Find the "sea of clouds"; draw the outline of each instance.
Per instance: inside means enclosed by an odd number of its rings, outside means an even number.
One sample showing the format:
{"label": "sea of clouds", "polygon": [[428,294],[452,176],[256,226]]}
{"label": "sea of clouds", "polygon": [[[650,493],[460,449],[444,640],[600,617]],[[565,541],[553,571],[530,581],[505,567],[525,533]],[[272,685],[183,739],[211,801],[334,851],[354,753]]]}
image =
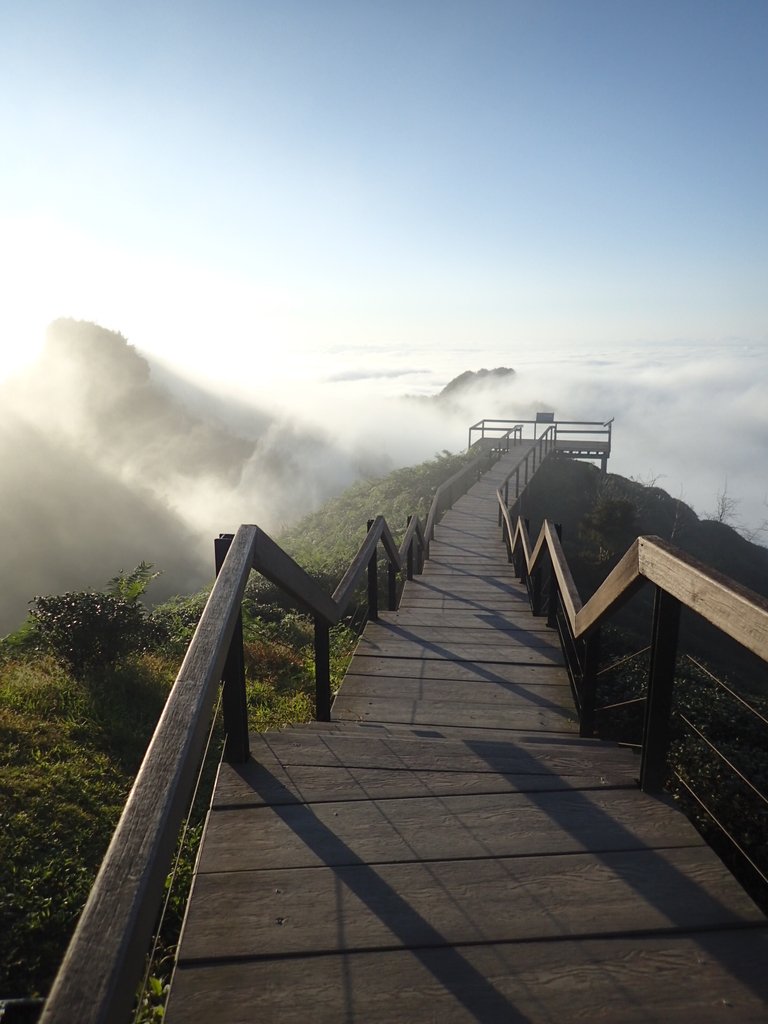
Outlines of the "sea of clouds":
{"label": "sea of clouds", "polygon": [[[252,521],[275,534],[354,481],[466,446],[468,426],[482,418],[532,418],[538,410],[554,411],[558,419],[613,421],[614,445],[609,470],[659,485],[692,506],[701,517],[714,513],[724,492],[733,524],[762,541],[768,513],[768,403],[765,399],[768,359],[765,347],[740,343],[572,347],[424,348],[404,354],[397,346],[347,346],[303,355],[300,374],[291,372],[290,362],[259,387],[246,375],[213,382],[186,377],[183,367],[162,364],[112,333],[70,322],[59,323],[38,362],[0,386],[0,485],[2,489],[0,564],[5,586],[0,601],[0,634],[19,624],[33,595],[96,586],[145,558],[164,571],[154,597],[191,591],[210,580],[212,537]],[[440,403],[433,397],[461,371],[511,366],[516,374],[496,385],[488,383]]]}

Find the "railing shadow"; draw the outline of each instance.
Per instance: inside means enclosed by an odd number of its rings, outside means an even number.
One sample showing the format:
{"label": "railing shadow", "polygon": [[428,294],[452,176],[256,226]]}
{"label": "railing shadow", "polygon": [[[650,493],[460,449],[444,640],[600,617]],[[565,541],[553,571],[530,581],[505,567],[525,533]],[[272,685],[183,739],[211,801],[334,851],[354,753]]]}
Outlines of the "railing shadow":
{"label": "railing shadow", "polygon": [[[518,1011],[508,999],[454,947],[450,940],[428,920],[371,865],[367,863],[318,817],[309,804],[296,804],[294,794],[267,768],[266,779],[273,811],[324,865],[334,871],[338,879],[401,943],[400,948],[406,950],[479,1022],[495,1020],[516,1024],[530,1024],[530,1018]],[[314,950],[315,954],[354,953],[354,950]],[[354,1003],[354,993],[348,992],[348,1004]],[[470,945],[483,940],[475,936]]]}

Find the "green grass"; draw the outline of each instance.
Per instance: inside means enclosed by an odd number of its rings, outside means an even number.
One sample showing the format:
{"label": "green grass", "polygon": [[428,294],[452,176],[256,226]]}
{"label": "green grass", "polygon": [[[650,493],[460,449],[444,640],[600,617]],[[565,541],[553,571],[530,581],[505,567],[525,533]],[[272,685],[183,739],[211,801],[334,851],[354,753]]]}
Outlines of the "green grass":
{"label": "green grass", "polygon": [[[178,667],[178,659],[156,654],[135,655],[119,668],[79,680],[50,656],[11,657],[0,665],[0,997],[19,997],[46,993],[88,893]],[[311,620],[289,612],[284,624],[252,618],[245,623],[245,654],[250,727],[257,732],[312,720],[314,713],[314,669]],[[166,969],[181,919],[204,808],[197,809],[161,949]],[[353,631],[341,625],[331,632],[332,679],[337,687],[357,638]]]}
{"label": "green grass", "polygon": [[8,662],[0,666],[0,916],[0,994],[6,997],[45,993],[89,890],[167,692],[172,668],[157,658],[143,658],[115,673],[115,679],[94,678],[79,682],[49,657]]}

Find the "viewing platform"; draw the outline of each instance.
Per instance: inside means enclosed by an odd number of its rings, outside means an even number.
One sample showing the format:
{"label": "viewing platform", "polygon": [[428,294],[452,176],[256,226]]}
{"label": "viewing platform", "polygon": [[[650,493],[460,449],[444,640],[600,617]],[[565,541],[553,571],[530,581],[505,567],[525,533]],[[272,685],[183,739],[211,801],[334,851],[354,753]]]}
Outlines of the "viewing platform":
{"label": "viewing platform", "polygon": [[602,472],[607,472],[607,464],[611,451],[613,419],[606,422],[594,421],[556,421],[553,413],[538,413],[536,419],[528,420],[484,419],[471,426],[468,433],[468,445],[471,449],[475,445],[483,446],[497,444],[503,441],[513,447],[525,443],[530,439],[536,440],[547,429],[554,430],[554,450],[563,456],[576,459],[599,462]]}

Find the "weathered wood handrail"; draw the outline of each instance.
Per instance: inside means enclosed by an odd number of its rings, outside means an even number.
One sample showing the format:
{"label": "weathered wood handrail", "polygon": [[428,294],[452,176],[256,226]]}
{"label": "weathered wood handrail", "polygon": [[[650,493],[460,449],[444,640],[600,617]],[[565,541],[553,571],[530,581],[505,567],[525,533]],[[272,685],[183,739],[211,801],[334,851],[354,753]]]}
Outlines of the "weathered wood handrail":
{"label": "weathered wood handrail", "polygon": [[[191,796],[220,682],[224,680],[225,757],[238,761],[248,758],[248,745],[240,609],[249,574],[255,569],[288,594],[314,617],[317,716],[330,718],[329,628],[341,620],[367,572],[370,598],[375,591],[377,550],[381,543],[392,571],[420,572],[429,535],[417,517],[412,516],[399,548],[383,516],[371,521],[364,542],[331,596],[262,530],[254,525],[242,525],[235,535],[222,535],[217,542],[218,575],[76,929],[43,1010],[40,1024],[108,1024],[127,1019],[139,983],[179,830]],[[430,511],[432,530],[439,516],[500,452],[488,450],[438,487]]]}
{"label": "weathered wood handrail", "polygon": [[[560,632],[579,708],[583,734],[591,735],[594,717],[594,681],[600,625],[640,588],[650,582],[656,589],[650,651],[650,665],[642,745],[641,786],[645,791],[657,791],[664,785],[669,738],[669,725],[680,612],[682,606],[691,609],[763,661],[768,661],[768,600],[656,536],[639,536],[590,599],[582,604],[553,522],[545,519],[535,544],[531,546],[525,521],[518,516],[513,527],[501,490],[497,493],[510,560],[522,567],[521,578],[529,579],[540,577],[547,567],[551,570],[552,590],[549,603],[556,601],[561,609],[566,633]],[[540,593],[540,587],[528,587],[534,596]],[[576,652],[576,666],[568,652]],[[533,613],[541,613],[534,600]]]}
{"label": "weathered wood handrail", "polygon": [[41,1024],[107,1024],[126,1019],[136,992],[181,822],[190,798],[207,731],[257,543],[256,528],[243,527],[237,532],[214,586],[166,704],[40,1019]]}

